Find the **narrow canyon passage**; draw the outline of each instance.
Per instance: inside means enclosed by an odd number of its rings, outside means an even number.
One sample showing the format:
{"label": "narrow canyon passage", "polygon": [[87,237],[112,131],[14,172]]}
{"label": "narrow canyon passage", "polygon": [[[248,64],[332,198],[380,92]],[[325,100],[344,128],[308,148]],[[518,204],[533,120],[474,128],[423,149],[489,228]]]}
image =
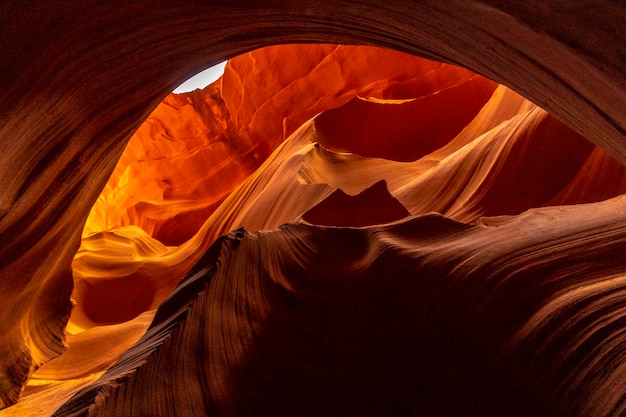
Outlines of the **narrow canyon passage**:
{"label": "narrow canyon passage", "polygon": [[[0,101],[3,160],[0,229],[0,297],[6,302],[1,317],[0,415],[72,416],[77,415],[317,415],[620,416],[624,411],[624,236],[626,173],[622,140],[624,90],[620,88],[620,49],[610,30],[626,13],[612,5],[613,24],[574,5],[567,11],[582,30],[606,35],[607,46],[596,50],[594,36],[577,40],[566,24],[541,32],[553,8],[530,14],[523,6],[475,2],[453,9],[428,4],[429,18],[396,38],[384,31],[335,34],[321,22],[325,36],[295,34],[293,40],[363,40],[465,65],[506,85],[464,68],[380,47],[321,43],[230,48],[223,78],[201,90],[165,96],[165,85],[175,86],[183,77],[172,62],[153,69],[151,93],[128,70],[111,78],[106,65],[83,83],[69,83],[64,96],[61,80],[71,78],[69,59],[120,62],[105,41],[93,50],[67,40],[82,32],[85,45],[105,35],[97,19],[66,34],[67,53],[60,46],[41,55],[52,64],[40,74],[49,86],[16,84],[5,89],[17,102]],[[190,5],[188,26],[174,42],[200,36],[204,11]],[[5,74],[18,81],[30,77],[30,69],[18,76],[15,67],[28,68],[26,51],[18,60],[4,60]],[[0,6],[30,22],[55,11],[44,6],[29,14],[17,4]],[[457,21],[454,44],[430,23]],[[470,25],[482,16],[496,16],[482,33]],[[7,24],[1,38],[17,42],[17,25]],[[113,13],[121,23],[144,6]],[[129,59],[138,68],[167,59],[154,55],[153,61]],[[379,16],[403,26],[402,19],[389,10]],[[144,16],[157,22],[166,9],[158,7]],[[429,47],[417,34],[442,36]],[[427,4],[403,8],[413,17]],[[176,62],[189,74],[193,59]],[[110,38],[124,39],[124,28]],[[141,24],[126,31],[131,38]]]}
{"label": "narrow canyon passage", "polygon": [[[519,388],[533,381],[533,370],[552,384],[566,372],[533,367],[540,361],[523,350],[537,333],[546,332],[541,314],[570,307],[580,286],[620,288],[620,228],[613,217],[599,213],[624,204],[619,196],[626,190],[626,170],[617,161],[535,105],[505,87],[463,69],[383,49],[337,45],[286,45],[257,50],[230,60],[222,78],[204,89],[168,97],[133,136],[84,227],[82,244],[72,264],[75,284],[66,352],[34,372],[15,411],[50,402],[49,414],[67,415],[89,409],[95,415],[115,415],[133,410],[144,413],[186,415],[364,414],[441,415],[460,412],[473,415],[544,415],[567,404],[584,386],[533,392]],[[613,239],[599,238],[608,248],[593,254],[593,273],[581,245],[598,230],[605,230]],[[554,349],[564,356],[577,354],[567,331]],[[542,251],[559,244],[561,256],[545,261]],[[103,391],[109,400],[94,407],[95,396]],[[530,271],[510,270],[523,259]],[[576,336],[597,337],[583,327]],[[572,373],[589,373],[584,362]],[[167,367],[173,379],[159,382]],[[108,388],[115,380],[124,381],[121,388]],[[600,182],[609,172],[615,183]],[[594,222],[580,223],[592,211]],[[75,399],[61,404],[86,385]],[[130,373],[135,383],[119,378]],[[518,251],[533,242],[524,256]],[[143,387],[127,391],[127,383]],[[198,368],[193,357],[205,358]],[[598,315],[594,309],[577,314]]]}

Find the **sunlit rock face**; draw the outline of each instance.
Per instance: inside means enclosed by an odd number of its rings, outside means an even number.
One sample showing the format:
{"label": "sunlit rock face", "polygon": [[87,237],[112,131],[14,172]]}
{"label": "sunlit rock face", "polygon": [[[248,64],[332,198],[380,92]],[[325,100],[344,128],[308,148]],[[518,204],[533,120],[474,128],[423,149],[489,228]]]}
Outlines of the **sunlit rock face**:
{"label": "sunlit rock face", "polygon": [[[360,146],[358,154],[400,160],[414,160],[444,144],[462,130],[489,98],[497,84],[461,68],[434,62],[384,49],[329,45],[310,47],[297,45],[267,48],[237,57],[229,62],[222,80],[203,91],[168,96],[140,128],[129,143],[105,189],[92,211],[82,235],[135,224],[166,245],[178,245],[188,240],[229,193],[258,167],[274,149],[301,125],[321,111],[338,107],[337,112],[328,112],[317,122],[322,144],[334,139],[336,146]],[[398,106],[384,106],[363,98],[398,100]],[[410,140],[426,136],[429,140]],[[345,122],[336,123],[337,117]]]}
{"label": "sunlit rock face", "polygon": [[[320,2],[313,7],[283,1],[279,7],[246,5],[161,4],[157,1],[105,5],[87,0],[73,9],[53,1],[38,5],[10,1],[0,5],[1,53],[0,142],[0,297],[5,305],[0,314],[0,406],[2,415],[366,415],[618,416],[624,414],[623,236],[625,175],[624,158],[624,8],[612,2],[587,2],[558,8],[533,1],[381,4]],[[233,57],[255,47],[296,40],[377,44],[462,64],[507,85],[549,110],[550,114],[508,88],[466,70],[386,50],[330,45],[272,47]],[[171,86],[217,59],[232,58],[222,80],[202,91],[169,97],[149,116]]]}

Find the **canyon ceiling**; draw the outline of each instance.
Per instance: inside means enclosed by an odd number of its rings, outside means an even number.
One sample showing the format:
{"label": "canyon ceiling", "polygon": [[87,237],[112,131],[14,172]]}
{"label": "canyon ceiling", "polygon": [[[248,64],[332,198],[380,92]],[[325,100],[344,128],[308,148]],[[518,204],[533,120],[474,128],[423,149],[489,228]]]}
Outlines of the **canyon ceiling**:
{"label": "canyon ceiling", "polygon": [[[364,415],[621,416],[626,410],[626,152],[626,6],[614,1],[295,1],[81,1],[8,1],[0,3],[0,322],[0,415]],[[169,96],[170,91],[194,73],[229,58],[223,79],[201,91]]]}

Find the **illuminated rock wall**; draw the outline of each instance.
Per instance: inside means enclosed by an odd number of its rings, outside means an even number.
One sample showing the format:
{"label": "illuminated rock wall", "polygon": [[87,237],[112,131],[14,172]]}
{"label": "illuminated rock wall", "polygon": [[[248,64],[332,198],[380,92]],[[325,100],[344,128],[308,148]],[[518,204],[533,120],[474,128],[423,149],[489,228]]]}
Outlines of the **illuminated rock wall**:
{"label": "illuminated rock wall", "polygon": [[[488,369],[489,405],[470,400],[471,389],[447,402],[436,379],[451,376],[451,387],[470,387],[458,374],[429,374],[397,394],[406,399],[396,411],[407,414],[456,412],[507,415],[536,403],[535,415],[618,415],[622,413],[621,275],[621,200],[537,211],[515,217],[528,208],[594,202],[623,193],[623,168],[603,152],[624,163],[624,11],[616,2],[587,2],[558,7],[536,2],[426,2],[385,6],[322,1],[307,9],[296,2],[285,7],[180,3],[174,7],[155,1],[128,4],[85,2],[70,8],[54,1],[35,6],[9,1],[0,5],[2,96],[0,103],[1,212],[0,293],[2,298],[0,400],[4,406],[15,403],[31,372],[63,351],[64,328],[70,315],[71,265],[88,212],[103,188],[105,206],[93,211],[76,265],[75,307],[67,334],[68,353],[40,369],[10,413],[58,408],[69,394],[64,386],[47,406],[33,383],[71,380],[75,388],[88,384],[143,333],[159,303],[218,236],[240,226],[262,231],[290,222],[361,227],[399,219],[398,230],[433,221],[433,246],[417,255],[395,238],[385,239],[389,225],[353,232],[354,243],[375,229],[382,235],[361,248],[365,260],[390,251],[393,282],[412,282],[413,272],[454,282],[466,278],[471,291],[459,296],[453,284],[435,288],[463,302],[451,312],[435,310],[428,320],[410,308],[410,317],[357,359],[359,364],[384,351],[381,340],[431,333],[421,324],[441,319],[443,340],[456,331],[478,363],[473,369],[467,356],[457,358],[475,376],[489,352],[503,355]],[[145,170],[140,161],[156,149],[137,149],[122,171],[113,171],[127,140],[172,87],[206,65],[256,47],[293,40],[377,44],[462,64],[509,86],[551,112],[578,133],[502,87],[480,78],[447,84],[442,79],[431,80],[424,91],[401,82],[385,94],[377,68],[402,69],[385,58],[363,72],[340,74],[363,89],[350,92],[331,82],[295,101],[289,97],[304,89],[301,78],[318,70],[332,72],[343,51],[322,47],[310,62],[286,72],[295,78],[287,86],[254,77],[254,60],[233,66],[223,79],[228,88],[221,99],[215,85],[207,96],[169,97],[169,105],[189,112],[199,126],[206,115],[225,119],[201,132],[182,125],[162,137],[183,135],[190,142],[172,142],[167,155],[179,154],[178,171],[193,172],[186,181],[164,168]],[[305,337],[292,332],[297,322],[267,322],[266,308],[288,312],[303,299],[277,296],[263,286],[254,291],[249,283],[242,286],[251,313],[210,322],[208,336],[228,324],[236,353],[223,361],[242,374],[200,383],[189,399],[175,386],[159,386],[152,376],[160,366],[144,367],[132,377],[179,406],[181,415],[196,407],[222,414],[246,414],[241,398],[275,413],[289,413],[289,403],[256,390],[263,382],[294,395],[310,392],[294,405],[302,412],[324,391],[324,374],[333,376],[333,384],[349,385],[350,364],[333,368],[332,361],[342,361],[343,340],[372,340],[341,335],[367,323],[349,314],[330,339],[318,338],[319,322],[310,323]],[[236,238],[259,243],[239,253],[261,277],[304,270],[346,278],[371,276],[370,262],[340,261],[342,253],[333,253],[327,269],[317,261],[328,238],[325,228],[295,225],[274,232],[275,241],[246,235]],[[159,320],[135,351],[169,365],[181,340],[200,353],[208,342],[194,334],[203,319],[188,318],[186,306],[160,311]],[[395,399],[380,386],[399,364],[366,368],[354,394],[381,392],[367,412],[388,412]],[[196,308],[223,280],[215,270],[215,258],[207,255],[197,268],[208,268],[196,281],[206,283],[187,300]],[[173,414],[148,396],[123,383],[115,398],[137,398],[121,414],[146,409],[155,414]],[[297,341],[319,340],[328,357],[311,357],[306,348],[290,353],[274,343],[271,332],[284,331]],[[331,298],[322,311],[343,312],[339,304],[373,302],[374,277],[355,298]],[[142,194],[115,191],[132,171],[147,175]],[[268,346],[277,348],[275,375],[254,367]],[[433,210],[468,234],[456,240],[437,228]],[[463,336],[457,317],[477,317],[483,324],[475,338]],[[358,406],[339,396],[315,412],[337,414]],[[192,369],[201,376],[214,365],[191,362],[173,368],[173,382]],[[291,365],[308,369],[310,380],[287,386],[285,374]],[[403,303],[391,289],[390,297],[366,310],[375,315],[384,305],[413,306],[409,290]],[[412,396],[430,380],[438,402],[430,406]],[[245,342],[252,324],[270,333],[258,346]],[[152,340],[162,322],[170,320],[184,324],[175,336],[169,328]],[[117,347],[108,357],[91,349],[96,339]],[[410,338],[398,351],[422,350],[428,363],[428,350]],[[281,235],[312,228],[313,243],[297,232],[293,241]],[[515,402],[508,401],[530,384],[537,390]],[[455,255],[435,256],[441,238]],[[112,262],[117,279],[98,280]],[[86,393],[66,407],[89,407]],[[219,189],[205,184],[232,171]],[[514,373],[498,393],[498,374]],[[137,135],[160,136],[158,123]],[[103,401],[94,412],[110,413],[113,403]],[[204,159],[188,160],[186,152],[195,147]],[[226,315],[237,298],[221,297]],[[281,253],[285,259],[261,258],[255,253]],[[313,302],[301,311],[314,313],[323,308]],[[241,165],[241,171],[219,166],[226,161]],[[424,135],[434,140],[409,142],[405,139]],[[468,88],[474,103],[458,99]],[[318,111],[343,105],[308,122]],[[104,380],[118,379],[119,365]],[[444,352],[435,359],[455,358],[454,352]],[[259,171],[244,180],[275,149]],[[385,329],[390,321],[382,319],[373,325]],[[161,336],[170,336],[168,347],[161,347]],[[407,243],[425,236],[408,233]],[[487,296],[494,308],[477,302]],[[481,239],[469,232],[486,229]],[[125,301],[130,307],[106,309]],[[247,368],[252,379],[241,384]],[[274,252],[262,248],[274,241]]]}

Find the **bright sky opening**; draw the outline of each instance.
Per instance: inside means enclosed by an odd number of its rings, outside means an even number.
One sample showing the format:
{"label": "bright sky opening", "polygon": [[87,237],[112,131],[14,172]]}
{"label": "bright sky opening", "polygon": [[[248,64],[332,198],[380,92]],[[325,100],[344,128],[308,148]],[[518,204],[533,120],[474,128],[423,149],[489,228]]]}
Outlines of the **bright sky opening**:
{"label": "bright sky opening", "polygon": [[183,83],[176,88],[173,92],[176,93],[180,93],[192,91],[199,88],[201,89],[205,87],[218,79],[224,72],[226,61],[215,65],[206,69],[200,72]]}

